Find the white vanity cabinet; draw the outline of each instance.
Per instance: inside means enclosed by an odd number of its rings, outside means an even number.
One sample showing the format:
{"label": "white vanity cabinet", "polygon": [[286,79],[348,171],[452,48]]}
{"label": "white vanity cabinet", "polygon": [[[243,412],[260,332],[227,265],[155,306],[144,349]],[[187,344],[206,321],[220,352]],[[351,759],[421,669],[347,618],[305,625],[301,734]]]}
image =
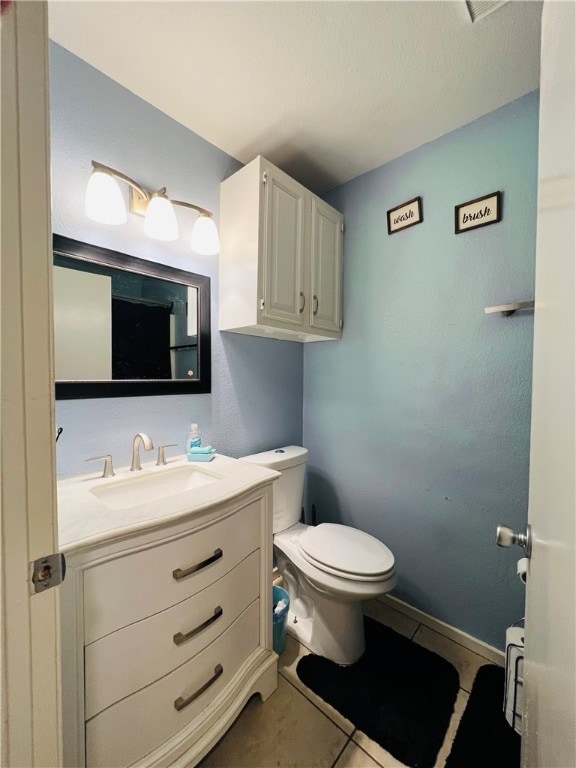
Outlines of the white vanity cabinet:
{"label": "white vanity cabinet", "polygon": [[337,339],[341,337],[342,321],[342,280],[343,218],[341,214],[264,158],[260,156],[221,184],[220,219],[220,330],[305,342]]}
{"label": "white vanity cabinet", "polygon": [[162,516],[147,521],[141,529],[130,525],[64,548],[69,569],[61,593],[64,732],[65,766],[104,768],[131,766],[195,766],[225,732],[251,695],[257,691],[265,700],[276,688],[277,655],[272,651],[272,617],[271,594],[272,536],[271,522],[272,478],[251,481],[249,489],[226,494],[223,499],[163,520]]}

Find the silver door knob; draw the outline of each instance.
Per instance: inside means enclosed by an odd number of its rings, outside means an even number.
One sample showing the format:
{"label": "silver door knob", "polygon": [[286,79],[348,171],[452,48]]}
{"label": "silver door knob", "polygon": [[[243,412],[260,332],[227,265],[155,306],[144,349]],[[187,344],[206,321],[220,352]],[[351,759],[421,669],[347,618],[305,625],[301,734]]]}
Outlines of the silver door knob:
{"label": "silver door knob", "polygon": [[519,546],[524,550],[526,557],[530,557],[531,553],[532,539],[530,525],[527,525],[524,533],[519,533],[506,526],[497,526],[496,542],[499,547],[509,547],[515,544]]}

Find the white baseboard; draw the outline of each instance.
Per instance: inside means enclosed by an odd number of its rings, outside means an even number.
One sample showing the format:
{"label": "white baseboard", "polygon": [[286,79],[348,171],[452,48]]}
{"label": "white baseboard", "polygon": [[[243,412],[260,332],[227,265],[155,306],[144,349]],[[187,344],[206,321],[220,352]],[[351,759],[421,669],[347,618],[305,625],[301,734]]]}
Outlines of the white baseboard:
{"label": "white baseboard", "polygon": [[504,666],[505,656],[504,652],[499,650],[476,638],[406,603],[391,595],[384,595],[379,598],[381,602],[415,620],[440,634],[465,647],[475,653],[500,666]]}

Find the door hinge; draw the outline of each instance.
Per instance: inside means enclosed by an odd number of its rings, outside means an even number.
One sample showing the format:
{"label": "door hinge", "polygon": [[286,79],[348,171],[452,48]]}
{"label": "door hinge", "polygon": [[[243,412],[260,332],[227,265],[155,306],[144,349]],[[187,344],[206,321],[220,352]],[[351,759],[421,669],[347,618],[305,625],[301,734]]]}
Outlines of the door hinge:
{"label": "door hinge", "polygon": [[344,233],[344,224],[345,223],[341,222],[340,229],[341,229],[341,233]]}
{"label": "door hinge", "polygon": [[263,171],[262,178],[263,183],[266,183],[267,181],[267,171]]}
{"label": "door hinge", "polygon": [[343,327],[343,319],[340,319],[339,322],[339,328],[342,329]]}
{"label": "door hinge", "polygon": [[265,302],[263,298],[260,301],[260,309],[262,312],[265,308]]}
{"label": "door hinge", "polygon": [[33,588],[31,590],[33,594],[45,591],[50,588],[60,585],[63,581],[65,577],[66,567],[66,562],[64,554],[60,553],[55,553],[50,555],[40,558],[31,563],[32,571],[31,583]]}

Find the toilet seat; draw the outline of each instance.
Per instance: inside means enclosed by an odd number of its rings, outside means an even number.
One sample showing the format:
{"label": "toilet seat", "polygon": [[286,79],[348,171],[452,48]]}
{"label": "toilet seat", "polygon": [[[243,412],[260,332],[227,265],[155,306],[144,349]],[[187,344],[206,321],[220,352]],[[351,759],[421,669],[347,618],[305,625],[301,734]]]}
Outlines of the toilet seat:
{"label": "toilet seat", "polygon": [[355,581],[382,581],[394,574],[394,557],[391,551],[380,541],[371,535],[345,525],[324,523],[317,526],[309,527],[298,536],[296,543],[300,555],[308,562],[320,570],[338,577]]}

